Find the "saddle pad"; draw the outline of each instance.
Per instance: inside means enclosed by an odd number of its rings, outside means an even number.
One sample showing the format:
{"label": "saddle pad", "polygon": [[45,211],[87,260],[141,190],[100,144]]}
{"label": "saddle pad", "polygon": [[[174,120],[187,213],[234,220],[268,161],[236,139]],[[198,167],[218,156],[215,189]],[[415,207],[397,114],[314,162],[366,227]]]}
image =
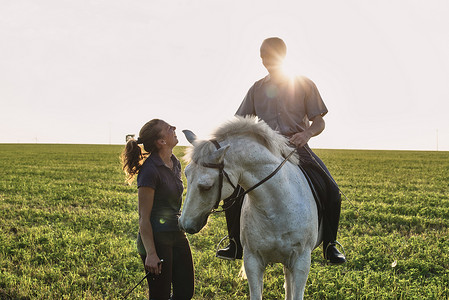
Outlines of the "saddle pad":
{"label": "saddle pad", "polygon": [[326,189],[327,191],[326,179],[328,178],[323,176],[322,171],[312,164],[303,164],[298,166],[304,174],[308,182],[315,200],[317,206],[319,226],[320,226],[323,214],[324,209],[324,205],[323,200],[324,202],[327,196]]}

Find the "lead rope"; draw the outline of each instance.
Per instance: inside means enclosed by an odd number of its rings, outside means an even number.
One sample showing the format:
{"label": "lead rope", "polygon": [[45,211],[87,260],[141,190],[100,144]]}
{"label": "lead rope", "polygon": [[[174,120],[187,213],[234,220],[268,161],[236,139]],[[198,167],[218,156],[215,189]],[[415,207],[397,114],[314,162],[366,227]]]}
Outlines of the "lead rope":
{"label": "lead rope", "polygon": [[[348,198],[344,192],[343,192],[335,181],[318,162],[315,158],[311,151],[306,147],[303,148],[310,154],[310,155],[316,164],[326,175],[334,184],[338,189],[340,192],[344,197],[356,211],[358,217],[362,217],[362,221],[374,232],[376,232],[376,231],[373,226],[369,224],[365,217],[363,217],[363,215],[353,202]],[[385,242],[386,241],[381,240],[384,245],[388,250],[389,253],[394,260],[391,264],[391,267],[394,268],[397,266],[397,260],[395,254],[390,245]],[[398,249],[400,250],[407,244],[405,243]],[[341,244],[337,242],[337,244],[341,246],[344,253],[344,249]]]}
{"label": "lead rope", "polygon": [[[138,286],[142,283],[142,281],[146,279],[147,277],[151,275],[151,272],[148,271],[144,277],[129,291],[122,297],[122,299],[126,299],[131,292]],[[159,263],[158,264],[158,265],[163,263],[164,260],[162,258]]]}
{"label": "lead rope", "polygon": [[149,272],[147,272],[145,276],[129,291],[124,295],[122,299],[126,299],[131,292],[138,286],[139,286],[141,282],[147,278],[151,273]]}

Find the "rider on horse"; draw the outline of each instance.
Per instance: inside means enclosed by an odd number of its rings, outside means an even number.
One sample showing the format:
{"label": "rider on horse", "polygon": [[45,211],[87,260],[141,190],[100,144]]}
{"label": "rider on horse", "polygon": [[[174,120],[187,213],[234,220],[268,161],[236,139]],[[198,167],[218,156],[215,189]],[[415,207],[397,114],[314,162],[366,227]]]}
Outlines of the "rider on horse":
{"label": "rider on horse", "polygon": [[[260,51],[262,62],[269,74],[254,84],[249,90],[236,114],[240,116],[253,115],[258,117],[267,123],[272,128],[288,138],[296,148],[300,158],[300,165],[312,182],[320,184],[323,188],[317,188],[323,211],[323,252],[325,259],[334,264],[340,264],[346,261],[345,256],[336,249],[336,239],[341,207],[341,196],[338,187],[324,164],[307,144],[311,137],[319,135],[325,129],[325,123],[323,117],[328,111],[314,83],[306,77],[288,78],[282,70],[282,63],[286,54],[286,45],[280,38],[270,38],[263,41]],[[217,251],[217,257],[225,259],[234,259],[242,257],[242,248],[239,235],[240,225],[239,223],[242,199],[226,210],[226,218],[228,225],[230,244],[225,248]],[[230,198],[234,198],[240,192],[238,191]]]}

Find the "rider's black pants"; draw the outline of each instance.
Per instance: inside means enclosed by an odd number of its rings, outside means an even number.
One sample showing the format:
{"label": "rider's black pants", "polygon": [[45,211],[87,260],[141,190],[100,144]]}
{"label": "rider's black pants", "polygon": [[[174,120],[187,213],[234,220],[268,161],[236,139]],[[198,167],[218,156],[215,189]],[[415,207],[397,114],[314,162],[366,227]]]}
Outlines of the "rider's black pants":
{"label": "rider's black pants", "polygon": [[324,251],[328,244],[336,241],[341,208],[341,197],[339,189],[326,166],[316,154],[307,145],[297,150],[300,158],[300,164],[308,176],[313,182],[320,197],[323,217],[323,243]]}

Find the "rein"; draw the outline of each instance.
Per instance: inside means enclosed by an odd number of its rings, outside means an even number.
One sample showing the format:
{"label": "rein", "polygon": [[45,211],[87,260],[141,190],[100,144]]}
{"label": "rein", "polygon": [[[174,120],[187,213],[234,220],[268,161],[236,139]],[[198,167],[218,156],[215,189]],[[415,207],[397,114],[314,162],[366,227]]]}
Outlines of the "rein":
{"label": "rein", "polygon": [[[218,198],[211,213],[216,213],[223,212],[232,207],[237,199],[241,198],[261,185],[273,177],[279,171],[295,152],[296,150],[295,148],[281,163],[276,169],[263,179],[259,182],[247,190],[233,198],[228,198],[225,200],[233,201],[233,203],[227,207],[219,211],[217,209],[221,200],[221,195],[223,184],[223,179],[225,176],[230,185],[234,188],[234,193],[238,187],[234,185],[231,181],[229,176],[224,169],[224,164],[222,161],[220,164],[206,163],[201,163],[202,167],[218,169],[219,171],[219,191]],[[220,144],[215,140],[211,140],[217,150],[221,148]]]}

